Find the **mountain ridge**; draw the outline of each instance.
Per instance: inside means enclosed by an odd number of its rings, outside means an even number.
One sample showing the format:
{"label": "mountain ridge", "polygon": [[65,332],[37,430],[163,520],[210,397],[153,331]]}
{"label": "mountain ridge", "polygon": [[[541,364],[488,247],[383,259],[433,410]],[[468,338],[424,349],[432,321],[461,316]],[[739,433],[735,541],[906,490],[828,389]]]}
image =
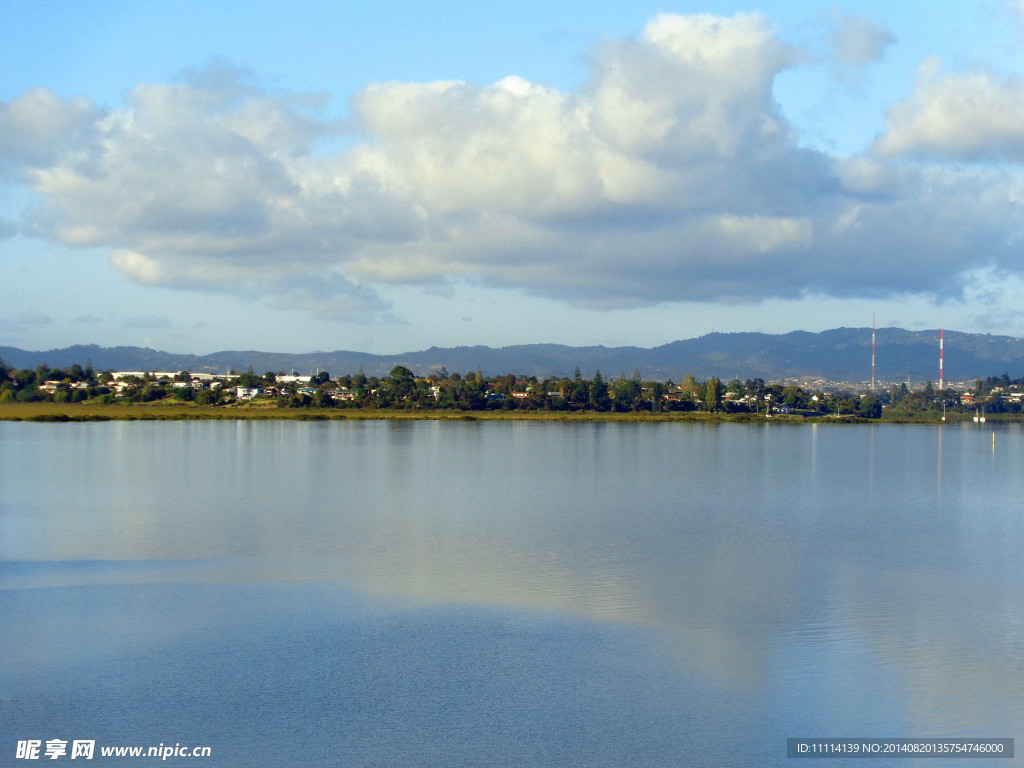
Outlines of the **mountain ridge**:
{"label": "mountain ridge", "polygon": [[[501,347],[483,346],[430,347],[424,350],[385,354],[344,350],[289,353],[248,350],[226,350],[203,355],[167,352],[142,347],[83,344],[43,351],[29,351],[10,346],[0,346],[0,359],[16,368],[34,368],[41,364],[62,368],[90,363],[96,370],[181,371],[220,373],[239,370],[310,373],[321,369],[337,375],[362,371],[367,375],[386,376],[395,365],[404,365],[420,376],[445,368],[450,372],[482,371],[486,375],[571,376],[577,366],[586,378],[599,369],[606,379],[637,371],[646,379],[679,381],[689,373],[698,378],[820,379],[827,381],[866,382],[871,380],[871,328],[839,328],[818,332],[796,331],[780,334],[715,332],[648,348],[633,346],[574,346],[552,343],[520,344]],[[944,331],[944,379],[951,382],[1010,373],[1016,375],[1024,374],[1024,338]],[[939,330],[910,331],[899,328],[881,328],[876,331],[876,373],[878,382],[938,380],[939,366]]]}

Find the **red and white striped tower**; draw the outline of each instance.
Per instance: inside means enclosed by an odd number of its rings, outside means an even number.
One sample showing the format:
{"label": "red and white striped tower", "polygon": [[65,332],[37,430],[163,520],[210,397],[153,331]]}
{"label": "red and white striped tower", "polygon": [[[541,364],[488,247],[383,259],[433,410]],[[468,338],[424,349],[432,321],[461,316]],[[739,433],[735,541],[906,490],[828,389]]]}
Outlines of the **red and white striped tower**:
{"label": "red and white striped tower", "polygon": [[875,313],[873,313],[872,324],[872,349],[871,372],[871,391],[874,392],[876,388],[876,326]]}
{"label": "red and white striped tower", "polygon": [[939,389],[940,391],[944,389],[944,374],[943,370],[944,356],[944,330],[940,329],[939,360]]}

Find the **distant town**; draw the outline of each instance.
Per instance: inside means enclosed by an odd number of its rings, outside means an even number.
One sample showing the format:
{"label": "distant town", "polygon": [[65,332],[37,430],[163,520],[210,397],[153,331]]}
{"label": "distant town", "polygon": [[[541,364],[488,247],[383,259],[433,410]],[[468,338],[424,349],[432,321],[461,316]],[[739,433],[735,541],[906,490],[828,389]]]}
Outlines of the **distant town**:
{"label": "distant town", "polygon": [[337,375],[318,370],[310,373],[230,371],[223,374],[158,371],[95,371],[89,365],[58,368],[17,369],[0,363],[0,404],[32,402],[114,404],[152,403],[212,407],[487,411],[641,412],[704,411],[713,413],[795,417],[826,416],[878,419],[941,414],[1020,414],[1024,403],[1024,381],[1004,375],[938,387],[931,382],[913,391],[906,383],[877,383],[873,389],[822,382],[767,382],[760,378],[724,381],[715,377],[699,380],[688,374],[680,382],[644,380],[638,372],[607,377],[597,370],[584,378],[578,367],[571,377],[544,377],[515,375],[484,376],[480,370],[459,374],[442,368],[422,376],[399,364],[385,377],[366,376],[362,371]]}

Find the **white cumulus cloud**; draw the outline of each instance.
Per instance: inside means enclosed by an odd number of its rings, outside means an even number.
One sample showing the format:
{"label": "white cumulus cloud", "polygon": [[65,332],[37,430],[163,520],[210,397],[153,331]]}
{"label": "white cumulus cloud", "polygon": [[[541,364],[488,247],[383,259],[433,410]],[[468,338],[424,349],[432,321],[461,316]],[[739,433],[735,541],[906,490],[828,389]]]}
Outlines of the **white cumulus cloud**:
{"label": "white cumulus cloud", "polygon": [[887,133],[878,141],[878,149],[885,154],[932,156],[961,160],[1004,160],[1016,163],[1024,161],[1024,78],[1020,75],[999,79],[989,72],[941,73],[941,61],[931,60],[922,65],[916,90],[907,98],[891,106],[887,113]]}
{"label": "white cumulus cloud", "polygon": [[[890,109],[887,134],[861,157],[839,158],[804,148],[773,97],[774,79],[802,60],[761,14],[665,16],[654,17],[639,38],[606,41],[591,51],[589,80],[572,93],[511,76],[490,85],[459,81],[371,83],[351,99],[352,118],[343,126],[320,118],[322,98],[275,92],[256,86],[250,73],[221,63],[187,73],[174,83],[138,84],[117,109],[36,89],[0,106],[0,174],[34,189],[40,201],[21,223],[22,231],[71,246],[108,248],[115,268],[141,284],[236,292],[284,308],[304,307],[321,316],[388,316],[374,286],[395,282],[436,287],[449,280],[473,280],[593,306],[631,306],[682,300],[753,301],[806,295],[863,296],[916,292],[956,295],[970,269],[1023,271],[1015,252],[1021,195],[1017,174],[996,165],[968,168],[934,158],[1018,160],[1024,117],[1020,83],[976,74],[923,77],[917,92]],[[863,65],[881,56],[892,37],[878,26],[844,15],[834,37],[840,60]],[[321,139],[347,138],[344,151],[319,151]]]}
{"label": "white cumulus cloud", "polygon": [[832,26],[831,41],[836,60],[843,65],[861,66],[873,63],[881,59],[889,46],[896,42],[895,36],[884,27],[869,20],[853,16],[837,8],[830,13]]}

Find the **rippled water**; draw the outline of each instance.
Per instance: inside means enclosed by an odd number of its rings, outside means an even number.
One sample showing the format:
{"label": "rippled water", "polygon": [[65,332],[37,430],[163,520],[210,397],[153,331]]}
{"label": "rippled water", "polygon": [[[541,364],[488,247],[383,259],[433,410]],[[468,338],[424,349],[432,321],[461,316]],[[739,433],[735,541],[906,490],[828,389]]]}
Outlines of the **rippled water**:
{"label": "rippled water", "polygon": [[214,766],[569,766],[784,765],[787,737],[1014,737],[1024,714],[1024,593],[1021,588],[1023,432],[1016,427],[501,423],[118,422],[94,424],[0,424],[0,754],[12,759],[19,739],[95,739],[98,745],[208,744]]}

